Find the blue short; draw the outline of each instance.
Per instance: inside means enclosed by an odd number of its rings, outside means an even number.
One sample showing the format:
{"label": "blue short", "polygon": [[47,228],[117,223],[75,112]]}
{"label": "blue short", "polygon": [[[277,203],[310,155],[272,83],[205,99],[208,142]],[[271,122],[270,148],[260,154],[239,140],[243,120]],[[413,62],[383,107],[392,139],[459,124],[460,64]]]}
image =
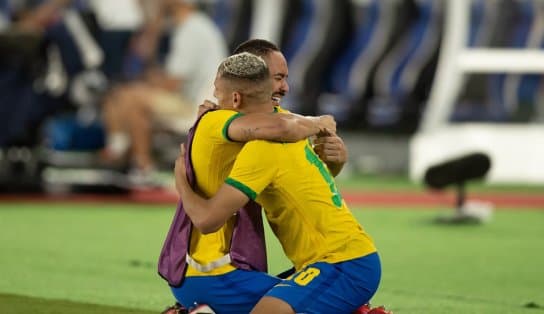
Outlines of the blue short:
{"label": "blue short", "polygon": [[172,291],[178,302],[188,308],[194,306],[195,303],[209,305],[215,312],[223,314],[232,314],[249,313],[260,299],[265,295],[265,293],[281,281],[280,279],[262,272],[255,271],[235,270],[226,274],[214,276],[198,276],[186,277],[183,283],[180,287],[171,287]]}
{"label": "blue short", "polygon": [[312,264],[299,271],[270,290],[266,295],[280,299],[290,304],[296,313],[333,313],[338,314],[351,313],[363,304],[368,303],[377,290],[381,276],[381,266],[379,257],[377,253],[372,254],[359,258],[334,264],[319,262]]}

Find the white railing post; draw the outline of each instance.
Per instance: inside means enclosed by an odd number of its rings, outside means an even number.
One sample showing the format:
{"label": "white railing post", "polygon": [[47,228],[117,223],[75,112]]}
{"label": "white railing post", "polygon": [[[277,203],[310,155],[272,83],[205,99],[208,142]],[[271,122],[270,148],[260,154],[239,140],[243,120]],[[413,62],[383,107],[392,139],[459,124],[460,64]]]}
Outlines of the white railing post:
{"label": "white railing post", "polygon": [[441,48],[440,57],[431,92],[428,102],[421,121],[421,131],[425,132],[434,130],[447,123],[453,109],[454,102],[456,101],[463,78],[463,74],[458,65],[458,58],[461,53],[468,43],[470,0],[443,0],[447,2],[444,35]]}

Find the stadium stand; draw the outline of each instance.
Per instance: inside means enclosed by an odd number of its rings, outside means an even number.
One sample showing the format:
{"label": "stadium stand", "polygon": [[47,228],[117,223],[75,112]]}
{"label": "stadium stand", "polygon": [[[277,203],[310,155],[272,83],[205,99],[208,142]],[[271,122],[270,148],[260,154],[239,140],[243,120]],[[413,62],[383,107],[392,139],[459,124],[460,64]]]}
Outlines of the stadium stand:
{"label": "stadium stand", "polygon": [[40,125],[46,117],[58,111],[62,104],[59,99],[65,88],[65,82],[62,76],[53,77],[44,75],[48,69],[54,68],[54,61],[58,61],[58,50],[46,50],[54,40],[49,32],[42,32],[55,21],[56,10],[41,10],[40,6],[28,7],[21,7],[6,1],[0,6],[4,16],[9,18],[0,36],[0,176],[0,191],[9,190],[34,191],[39,189],[41,168],[40,156],[36,147],[40,141]]}
{"label": "stadium stand", "polygon": [[408,24],[403,35],[380,63],[374,78],[374,96],[369,104],[368,113],[368,122],[371,127],[384,128],[398,128],[406,132],[413,132],[417,129],[421,113],[429,92],[434,73],[441,35],[442,23],[442,2],[430,0],[428,1],[415,1],[413,11],[412,18]]}
{"label": "stadium stand", "polygon": [[336,59],[327,81],[325,90],[320,96],[318,102],[318,112],[321,113],[334,115],[339,125],[344,127],[361,128],[367,125],[366,121],[367,103],[372,96],[372,81],[377,65],[383,58],[385,54],[396,41],[401,30],[410,14],[406,14],[406,4],[395,0],[377,0],[366,2],[351,2],[351,9],[354,28],[352,36],[348,41],[349,45]]}
{"label": "stadium stand", "polygon": [[284,105],[288,108],[299,113],[316,115],[317,111],[316,103],[326,81],[326,77],[330,74],[332,62],[336,57],[337,52],[345,49],[351,28],[349,1],[341,0],[333,2],[312,0],[302,0],[302,14],[299,18],[298,22],[290,32],[290,36],[283,50],[289,64],[291,81],[290,86],[290,92],[284,100]]}
{"label": "stadium stand", "polygon": [[[335,115],[340,130],[372,134],[397,134],[409,136],[416,131],[432,130],[445,125],[488,122],[506,124],[515,122],[519,128],[544,121],[544,94],[540,63],[534,61],[544,46],[544,2],[537,0],[459,0],[454,3],[429,0],[283,0],[272,6],[269,0],[199,0],[200,5],[221,29],[230,49],[254,35],[277,42],[289,62],[291,91],[284,101],[286,108],[305,114],[329,113]],[[8,186],[36,190],[44,172],[48,179],[60,180],[59,169],[89,170],[93,177],[107,169],[96,160],[96,153],[105,143],[99,103],[103,93],[116,83],[137,77],[145,62],[131,52],[131,38],[142,28],[143,16],[142,12],[115,17],[107,5],[134,5],[133,0],[81,0],[44,20],[42,35],[14,31],[24,9],[36,8],[51,0],[29,1],[0,0],[0,173],[1,191]],[[515,62],[504,62],[510,69],[500,70],[492,62],[496,56],[483,50],[467,51],[458,49],[448,33],[448,16],[460,7],[467,9],[468,24],[458,24],[457,32],[466,32],[467,49],[511,48],[522,49],[525,57],[513,56]],[[177,152],[177,143],[181,138],[163,134],[154,139],[155,151],[164,169],[168,168]],[[104,176],[106,181],[121,178],[126,169],[119,167]],[[32,170],[23,183],[10,185],[25,169]],[[168,34],[164,35],[158,59],[168,50]],[[456,71],[441,70],[452,66],[451,54],[459,54]],[[421,179],[425,167],[417,164],[414,177]],[[478,53],[492,57],[476,58]],[[496,173],[491,172],[489,178],[493,180]]]}
{"label": "stadium stand", "polygon": [[294,1],[282,0],[277,0],[273,2],[266,0],[254,0],[250,32],[250,38],[259,38],[266,39],[274,43],[280,43],[286,12],[287,4]]}
{"label": "stadium stand", "polygon": [[[510,122],[519,121],[529,121],[532,111],[531,105],[535,103],[535,96],[539,85],[540,75],[499,73],[495,74],[474,74],[469,76],[450,120],[459,122],[470,121]],[[469,46],[473,47],[522,48],[540,48],[542,44],[542,24],[538,15],[543,10],[538,10],[537,3],[530,1],[524,1],[512,2],[504,1],[491,5],[485,1],[478,1],[473,3],[469,42]],[[518,102],[523,102],[524,106],[520,107]]]}
{"label": "stadium stand", "polygon": [[253,5],[253,1],[249,0],[216,0],[205,6],[205,9],[222,31],[230,51],[232,51],[236,48],[238,44],[249,38],[252,20]]}
{"label": "stadium stand", "polygon": [[[493,160],[493,166],[487,178],[490,183],[530,183],[535,184],[544,182],[544,172],[540,171],[539,162],[544,154],[542,147],[542,125],[528,121],[524,123],[515,123],[502,98],[507,89],[502,82],[504,75],[541,75],[544,71],[544,52],[535,45],[528,45],[527,39],[532,37],[530,29],[537,31],[533,26],[535,14],[542,9],[541,1],[512,1],[506,0],[493,2],[497,10],[497,22],[500,26],[491,28],[493,33],[490,44],[483,47],[470,46],[470,27],[477,19],[470,17],[475,8],[470,0],[448,1],[445,33],[443,40],[440,59],[428,104],[417,134],[411,139],[410,150],[410,177],[415,180],[420,180],[428,167],[432,164],[476,149],[485,153]],[[463,90],[468,75],[490,75],[481,86],[470,86],[479,89],[480,101],[476,101],[474,105],[487,110],[487,116],[469,115],[471,123],[452,123],[452,117],[458,103],[466,105],[458,100]],[[542,39],[537,37],[536,43]],[[541,85],[538,93],[542,93]],[[491,123],[499,121],[504,123]]]}

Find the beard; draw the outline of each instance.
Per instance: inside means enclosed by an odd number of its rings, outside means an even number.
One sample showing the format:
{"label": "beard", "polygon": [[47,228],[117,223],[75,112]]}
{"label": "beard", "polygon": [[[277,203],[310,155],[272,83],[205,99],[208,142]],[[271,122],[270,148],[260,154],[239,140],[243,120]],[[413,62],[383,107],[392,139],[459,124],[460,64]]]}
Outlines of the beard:
{"label": "beard", "polygon": [[280,91],[273,93],[271,99],[272,97],[272,100],[279,103],[283,97],[284,97],[286,93],[283,91]]}

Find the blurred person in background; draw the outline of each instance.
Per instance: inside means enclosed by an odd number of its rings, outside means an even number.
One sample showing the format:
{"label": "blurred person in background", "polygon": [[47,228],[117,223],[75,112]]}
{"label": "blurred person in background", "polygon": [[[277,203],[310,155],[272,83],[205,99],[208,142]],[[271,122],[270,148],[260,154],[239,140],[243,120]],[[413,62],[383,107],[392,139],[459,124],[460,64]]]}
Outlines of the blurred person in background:
{"label": "blurred person in background", "polygon": [[13,21],[12,25],[22,31],[43,33],[46,28],[59,21],[62,17],[63,11],[67,6],[71,4],[72,0],[58,0],[26,1],[6,1],[7,6],[13,15]]}
{"label": "blurred person in background", "polygon": [[[101,68],[105,75],[114,83],[119,80],[125,79],[131,75],[131,69],[127,69],[127,56],[131,54],[131,42],[137,37],[139,33],[153,28],[149,26],[157,16],[157,5],[155,0],[87,0],[87,6],[91,9],[95,16],[99,29],[97,37],[101,47],[106,53]],[[154,47],[151,43],[149,47]]]}
{"label": "blurred person in background", "polygon": [[63,0],[50,0],[48,1],[4,1],[0,7],[2,19],[0,29],[0,147],[8,147],[12,145],[27,145],[31,146],[37,143],[39,127],[45,118],[58,110],[60,106],[58,102],[53,100],[53,95],[48,88],[46,79],[51,63],[47,55],[47,48],[51,46],[50,29],[61,22],[65,8],[71,1]]}
{"label": "blurred person in background", "polygon": [[[136,184],[145,183],[152,176],[156,166],[152,156],[152,135],[155,130],[163,130],[172,131],[178,134],[186,134],[195,119],[200,102],[211,94],[213,79],[217,66],[227,54],[226,44],[220,31],[208,16],[199,12],[193,0],[159,0],[156,17],[152,19],[147,28],[133,44],[136,50],[146,59],[147,69],[140,80],[114,87],[103,103],[104,121],[107,133],[107,144],[101,155],[105,160],[114,161],[128,160],[132,167],[131,176]],[[156,53],[158,38],[165,30],[165,26],[170,34],[170,48],[165,57],[164,66],[158,65]]]}

